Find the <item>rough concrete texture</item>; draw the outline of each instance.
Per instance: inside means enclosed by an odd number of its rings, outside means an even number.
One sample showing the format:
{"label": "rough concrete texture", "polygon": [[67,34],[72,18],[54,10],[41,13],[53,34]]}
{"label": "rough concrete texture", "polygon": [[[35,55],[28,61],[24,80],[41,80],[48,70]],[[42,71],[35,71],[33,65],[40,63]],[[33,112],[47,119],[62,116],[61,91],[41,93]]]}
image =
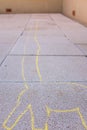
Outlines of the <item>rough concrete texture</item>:
{"label": "rough concrete texture", "polygon": [[15,14],[16,15],[0,15],[0,60],[0,130],[87,130],[87,59],[86,55],[87,55],[86,51],[87,37],[86,38],[87,32],[87,28],[71,20],[60,14],[24,14],[19,15]]}

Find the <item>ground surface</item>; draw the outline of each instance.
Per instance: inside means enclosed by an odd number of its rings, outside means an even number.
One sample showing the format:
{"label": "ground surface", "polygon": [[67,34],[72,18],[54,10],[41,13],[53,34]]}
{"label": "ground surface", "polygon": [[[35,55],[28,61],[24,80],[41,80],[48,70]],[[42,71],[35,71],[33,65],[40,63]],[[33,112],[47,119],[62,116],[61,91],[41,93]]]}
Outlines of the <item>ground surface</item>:
{"label": "ground surface", "polygon": [[73,21],[66,17],[60,14],[23,14],[19,15],[0,15],[0,130],[87,130],[87,28],[74,21]]}

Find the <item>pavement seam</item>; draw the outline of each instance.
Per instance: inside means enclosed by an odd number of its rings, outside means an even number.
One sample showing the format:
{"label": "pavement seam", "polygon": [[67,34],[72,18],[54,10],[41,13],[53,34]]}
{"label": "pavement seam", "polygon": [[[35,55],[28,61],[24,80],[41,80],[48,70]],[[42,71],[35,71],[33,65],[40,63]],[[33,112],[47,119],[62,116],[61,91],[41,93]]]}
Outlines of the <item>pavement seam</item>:
{"label": "pavement seam", "polygon": [[[16,43],[20,38],[24,32],[27,25],[29,21],[30,17],[29,17],[27,22],[26,23],[24,27],[24,30],[20,33],[18,37],[14,43],[15,45]],[[5,60],[9,55],[11,51],[14,46],[14,44],[9,50],[7,54],[0,64],[0,67],[2,65]]]}

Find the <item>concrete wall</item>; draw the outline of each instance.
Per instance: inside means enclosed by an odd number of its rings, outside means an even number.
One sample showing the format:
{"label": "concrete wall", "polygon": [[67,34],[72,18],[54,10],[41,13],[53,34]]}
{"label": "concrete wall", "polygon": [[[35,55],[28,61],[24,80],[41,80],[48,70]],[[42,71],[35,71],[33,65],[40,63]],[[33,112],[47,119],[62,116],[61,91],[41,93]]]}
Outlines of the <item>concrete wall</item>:
{"label": "concrete wall", "polygon": [[63,4],[62,9],[63,14],[67,16],[76,20],[77,20],[85,25],[87,25],[87,0],[63,0]]}
{"label": "concrete wall", "polygon": [[[56,12],[61,12],[62,0],[0,0],[0,13],[6,13],[6,8],[7,10],[8,8],[8,12],[7,13],[46,13],[46,12],[48,13],[53,12],[51,13]],[[9,11],[9,9],[12,9],[12,12]]]}

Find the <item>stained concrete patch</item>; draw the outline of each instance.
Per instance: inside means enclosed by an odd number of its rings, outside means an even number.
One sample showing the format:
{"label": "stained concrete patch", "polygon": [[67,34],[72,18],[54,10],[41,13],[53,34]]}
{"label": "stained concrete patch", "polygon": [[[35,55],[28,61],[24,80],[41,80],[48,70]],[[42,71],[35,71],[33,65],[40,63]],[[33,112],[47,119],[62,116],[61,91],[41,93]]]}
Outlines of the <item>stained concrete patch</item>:
{"label": "stained concrete patch", "polygon": [[[31,130],[32,124],[32,117],[35,117],[34,118],[34,127],[37,128],[44,128],[45,123],[47,118],[48,128],[49,130],[53,130],[55,127],[55,130],[58,130],[59,128],[67,130],[69,129],[70,130],[76,129],[76,128],[80,130],[85,130],[85,128],[83,122],[85,122],[85,126],[87,123],[87,110],[84,108],[87,108],[86,100],[87,98],[87,83],[82,82],[84,84],[81,88],[82,83],[76,83],[79,85],[73,85],[72,83],[70,84],[66,82],[64,85],[64,83],[58,84],[54,82],[55,83],[44,83],[44,84],[40,82],[41,83],[37,83],[31,84],[33,83],[27,83],[29,87],[29,88],[20,98],[20,104],[16,109],[16,110],[10,117],[6,124],[9,128],[13,125],[16,120],[20,115],[22,113],[26,110],[27,106],[30,105],[32,106],[31,109],[33,113],[33,116],[30,114],[32,114],[30,110],[26,111],[26,112],[20,120],[16,124],[14,128],[15,130],[19,130],[20,127],[22,130],[26,128]],[[15,83],[1,84],[0,82],[0,101],[1,109],[0,113],[1,117],[0,124],[0,129],[2,130],[4,129],[2,125],[5,120],[16,105],[18,97],[18,96],[24,89],[24,84],[18,83],[19,84]],[[84,121],[82,122],[80,117],[77,111],[74,111],[73,110],[73,109],[79,108],[80,112],[82,115],[84,119]],[[49,116],[48,118],[47,109],[45,108],[51,109],[51,111]],[[70,112],[67,112],[69,110],[72,110],[72,111]],[[61,112],[64,110],[65,112]],[[59,112],[55,112],[58,111],[59,109]],[[8,95],[8,99],[7,97]]]}

